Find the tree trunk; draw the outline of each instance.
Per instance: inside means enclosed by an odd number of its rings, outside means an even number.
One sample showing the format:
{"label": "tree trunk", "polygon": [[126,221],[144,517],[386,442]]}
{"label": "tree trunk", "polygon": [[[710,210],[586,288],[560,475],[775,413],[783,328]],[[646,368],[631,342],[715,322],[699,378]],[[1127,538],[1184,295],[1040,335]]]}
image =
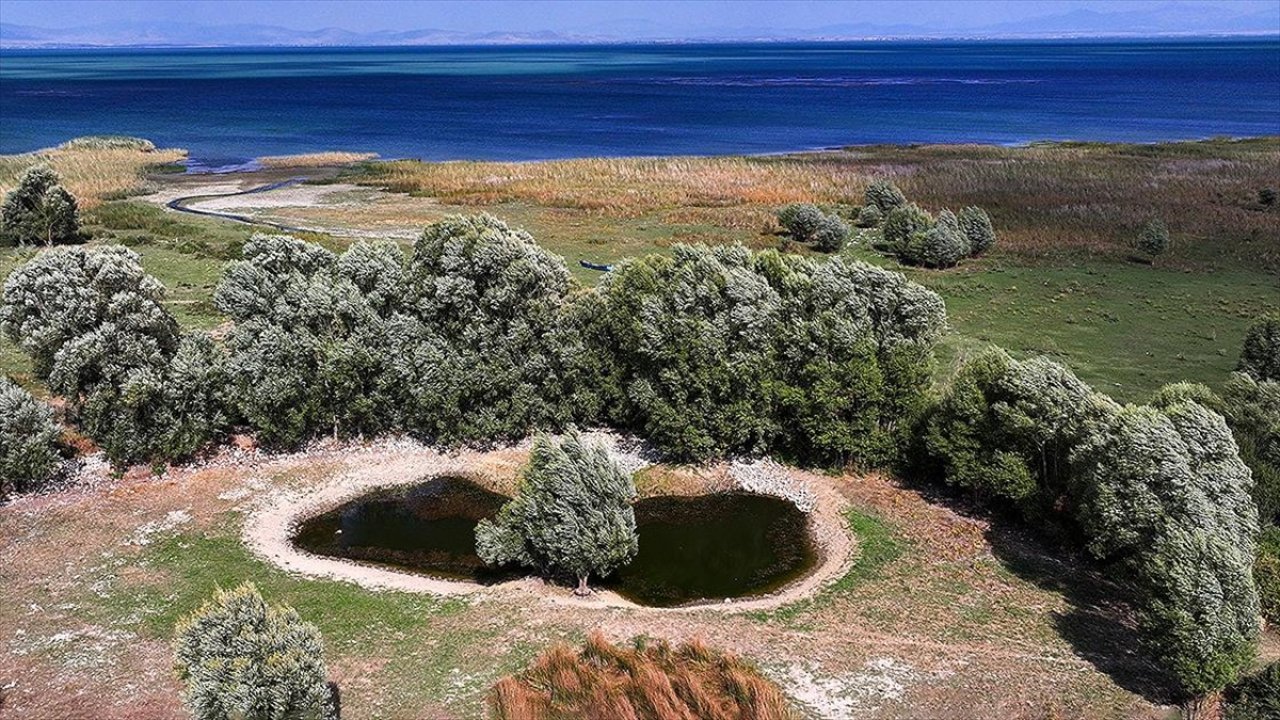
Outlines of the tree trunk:
{"label": "tree trunk", "polygon": [[578,579],[578,585],[574,592],[575,595],[582,596],[586,596],[590,594],[587,582],[588,579],[586,575],[580,575]]}

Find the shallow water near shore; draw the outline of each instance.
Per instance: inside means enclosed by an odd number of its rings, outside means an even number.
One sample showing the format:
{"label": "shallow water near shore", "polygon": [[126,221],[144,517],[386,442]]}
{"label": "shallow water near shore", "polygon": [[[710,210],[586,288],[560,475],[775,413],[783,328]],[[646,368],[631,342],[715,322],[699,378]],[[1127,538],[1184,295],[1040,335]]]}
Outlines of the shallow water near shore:
{"label": "shallow water near shore", "polygon": [[[808,517],[788,501],[766,496],[735,493],[687,497],[662,497],[642,499],[635,504],[640,552],[632,563],[605,580],[593,579],[593,586],[609,588],[638,604],[661,607],[760,595],[777,590],[808,573],[819,559],[808,532]],[[310,552],[444,578],[489,584],[523,576],[523,569],[486,567],[475,553],[475,524],[482,518],[494,516],[507,498],[460,477],[438,477],[407,487],[373,491],[302,522],[292,537],[295,545]]]}
{"label": "shallow water near shore", "polygon": [[188,148],[195,168],[234,168],[255,157],[332,150],[372,151],[389,158],[520,160],[594,156],[769,153],[874,143],[1023,143],[1040,140],[1153,141],[1280,134],[1280,39],[940,41],[508,47],[143,49],[4,51],[0,56],[0,154],[29,151],[93,133],[144,136],[162,146]]}

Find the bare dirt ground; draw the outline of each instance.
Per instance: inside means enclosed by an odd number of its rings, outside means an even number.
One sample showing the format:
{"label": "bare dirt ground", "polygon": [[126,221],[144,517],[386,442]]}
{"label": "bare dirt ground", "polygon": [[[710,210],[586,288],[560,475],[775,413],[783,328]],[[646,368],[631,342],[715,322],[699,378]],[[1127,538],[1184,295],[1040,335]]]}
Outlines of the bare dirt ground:
{"label": "bare dirt ground", "polygon": [[[251,580],[273,601],[291,604],[324,632],[330,674],[342,689],[345,718],[460,718],[481,716],[485,691],[498,677],[518,669],[554,641],[579,641],[594,628],[620,643],[640,635],[678,640],[696,637],[749,658],[780,683],[805,716],[813,718],[1161,718],[1173,712],[1153,670],[1137,652],[1131,621],[1110,599],[1112,589],[1091,570],[880,475],[821,478],[852,507],[851,525],[859,530],[860,556],[848,572],[812,597],[772,610],[726,612],[707,608],[675,613],[544,601],[565,589],[541,587],[461,598],[365,588],[348,582],[289,574],[252,554],[242,542],[248,516],[271,498],[290,493],[303,498],[381,465],[389,472],[421,472],[409,459],[427,457],[417,444],[386,441],[374,445],[329,445],[294,455],[272,456],[230,450],[202,465],[173,470],[159,479],[135,474],[113,481],[99,465],[81,472],[80,485],[51,495],[24,497],[0,508],[0,684],[5,696],[0,718],[184,718],[169,645],[173,623],[207,598],[214,588]],[[723,483],[723,470],[662,467],[640,473],[642,492],[693,490]],[[526,451],[516,448],[483,454],[450,456],[500,486],[513,483]],[[898,550],[885,556],[886,540]]]}

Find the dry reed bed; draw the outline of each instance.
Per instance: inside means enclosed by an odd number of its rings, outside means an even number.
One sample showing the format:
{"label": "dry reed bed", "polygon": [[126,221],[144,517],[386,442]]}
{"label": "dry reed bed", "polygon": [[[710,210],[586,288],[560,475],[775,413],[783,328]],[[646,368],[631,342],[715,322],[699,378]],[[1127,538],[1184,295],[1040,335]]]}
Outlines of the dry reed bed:
{"label": "dry reed bed", "polygon": [[1049,256],[1066,250],[1111,255],[1127,253],[1127,243],[1147,219],[1161,217],[1174,236],[1173,263],[1229,258],[1256,267],[1280,269],[1280,208],[1265,209],[1256,202],[1260,188],[1280,188],[1280,137],[1241,141],[1210,141],[1147,146],[1064,144],[1010,148],[971,145],[908,147],[880,146],[792,156],[734,157],[616,158],[529,162],[391,162],[374,168],[361,182],[440,199],[446,203],[480,206],[514,202],[587,211],[608,217],[631,218],[657,213],[664,222],[695,222],[737,230],[760,230],[769,224],[772,209],[792,201],[857,206],[867,185],[873,178],[890,177],[914,200],[931,209],[978,204],[992,211],[1006,251],[1032,256]]}
{"label": "dry reed bed", "polygon": [[180,162],[187,157],[186,151],[179,149],[148,149],[146,145],[123,146],[100,146],[72,141],[56,148],[15,155],[0,155],[0,193],[7,192],[15,187],[20,176],[27,168],[40,163],[47,164],[62,177],[63,184],[77,199],[81,209],[91,209],[106,201],[139,191],[145,187],[145,172],[157,166]]}
{"label": "dry reed bed", "polygon": [[265,156],[257,158],[256,162],[265,167],[275,169],[325,167],[339,165],[345,165],[372,160],[379,156],[375,153],[367,153],[332,151],[280,156]]}
{"label": "dry reed bed", "polygon": [[527,670],[499,681],[488,696],[489,713],[494,720],[683,720],[789,720],[795,717],[779,688],[737,657],[710,649],[697,638],[675,648],[664,641],[628,649],[612,645],[598,632],[592,632],[580,652],[562,643],[544,652]]}

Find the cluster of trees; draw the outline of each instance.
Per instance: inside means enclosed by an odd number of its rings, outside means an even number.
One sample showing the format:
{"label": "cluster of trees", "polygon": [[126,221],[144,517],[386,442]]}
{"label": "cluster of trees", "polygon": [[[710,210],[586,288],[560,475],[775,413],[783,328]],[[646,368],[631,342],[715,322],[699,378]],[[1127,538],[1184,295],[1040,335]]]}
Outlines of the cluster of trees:
{"label": "cluster of trees", "polygon": [[125,248],[60,248],[42,254],[15,270],[5,282],[0,327],[32,356],[36,373],[68,401],[68,413],[118,466],[183,459],[238,426],[249,427],[265,444],[289,448],[318,435],[360,437],[395,431],[446,444],[519,438],[535,430],[608,423],[644,436],[675,458],[702,459],[731,452],[776,453],[808,462],[881,464],[894,456],[908,419],[924,402],[933,347],[945,323],[944,305],[938,296],[894,273],[838,257],[827,262],[736,247],[676,247],[672,254],[625,261],[596,290],[575,288],[562,260],[491,216],[449,218],[426,229],[409,257],[393,242],[360,242],[341,254],[286,236],[257,235],[245,245],[243,259],[229,265],[214,300],[235,325],[222,343],[203,333],[182,333],[162,303],[163,287],[143,272],[137,255]]}
{"label": "cluster of trees", "polygon": [[338,710],[327,679],[321,634],[313,624],[303,621],[291,607],[269,606],[251,583],[229,591],[217,590],[213,598],[177,624],[174,648],[177,673],[184,686],[184,699],[195,720],[227,720],[234,717],[249,720],[337,720]]}
{"label": "cluster of trees", "polygon": [[585,444],[575,432],[559,444],[544,436],[537,438],[517,496],[503,506],[495,519],[481,519],[476,528],[477,555],[490,565],[518,564],[534,568],[550,576],[569,576],[577,579],[576,594],[587,595],[589,576],[604,577],[633,560],[639,548],[633,504],[637,494],[634,482],[610,457],[603,446]]}
{"label": "cluster of trees", "polygon": [[905,264],[936,268],[954,267],[963,259],[983,254],[994,245],[996,238],[991,220],[984,209],[974,206],[963,208],[958,214],[945,209],[935,218],[917,205],[909,202],[900,189],[886,181],[877,181],[870,184],[865,193],[865,204],[859,215],[859,225],[866,227],[881,226],[882,236],[878,248],[894,255]]}
{"label": "cluster of trees", "polygon": [[811,243],[816,249],[826,252],[838,252],[843,248],[850,234],[850,227],[841,217],[833,213],[825,213],[815,205],[804,203],[789,204],[777,213],[778,220],[794,242]]}
{"label": "cluster of trees", "polygon": [[1252,575],[1258,520],[1249,469],[1242,462],[1225,419],[1204,404],[1205,388],[1187,385],[1166,387],[1150,406],[1121,406],[1089,388],[1063,367],[1042,358],[1021,363],[995,349],[967,361],[924,425],[923,444],[944,479],[1011,506],[1036,525],[1055,527],[1063,537],[1078,540],[1092,556],[1127,573],[1150,649],[1189,694],[1200,695],[1226,687],[1252,660],[1258,634],[1259,601]]}
{"label": "cluster of trees", "polygon": [[164,286],[143,271],[137,254],[123,247],[112,246],[90,251],[82,248],[59,248],[41,254],[13,271],[6,280],[0,310],[0,328],[32,357],[35,372],[53,392],[66,399],[68,417],[100,445],[112,461],[119,466],[187,457],[214,439],[225,426],[224,395],[220,350],[204,333],[183,334],[162,302]]}
{"label": "cluster of trees", "polygon": [[44,164],[30,167],[21,177],[17,187],[5,195],[0,211],[0,246],[52,245],[73,242],[79,238],[78,204],[76,200],[60,183],[60,179],[54,171]]}

